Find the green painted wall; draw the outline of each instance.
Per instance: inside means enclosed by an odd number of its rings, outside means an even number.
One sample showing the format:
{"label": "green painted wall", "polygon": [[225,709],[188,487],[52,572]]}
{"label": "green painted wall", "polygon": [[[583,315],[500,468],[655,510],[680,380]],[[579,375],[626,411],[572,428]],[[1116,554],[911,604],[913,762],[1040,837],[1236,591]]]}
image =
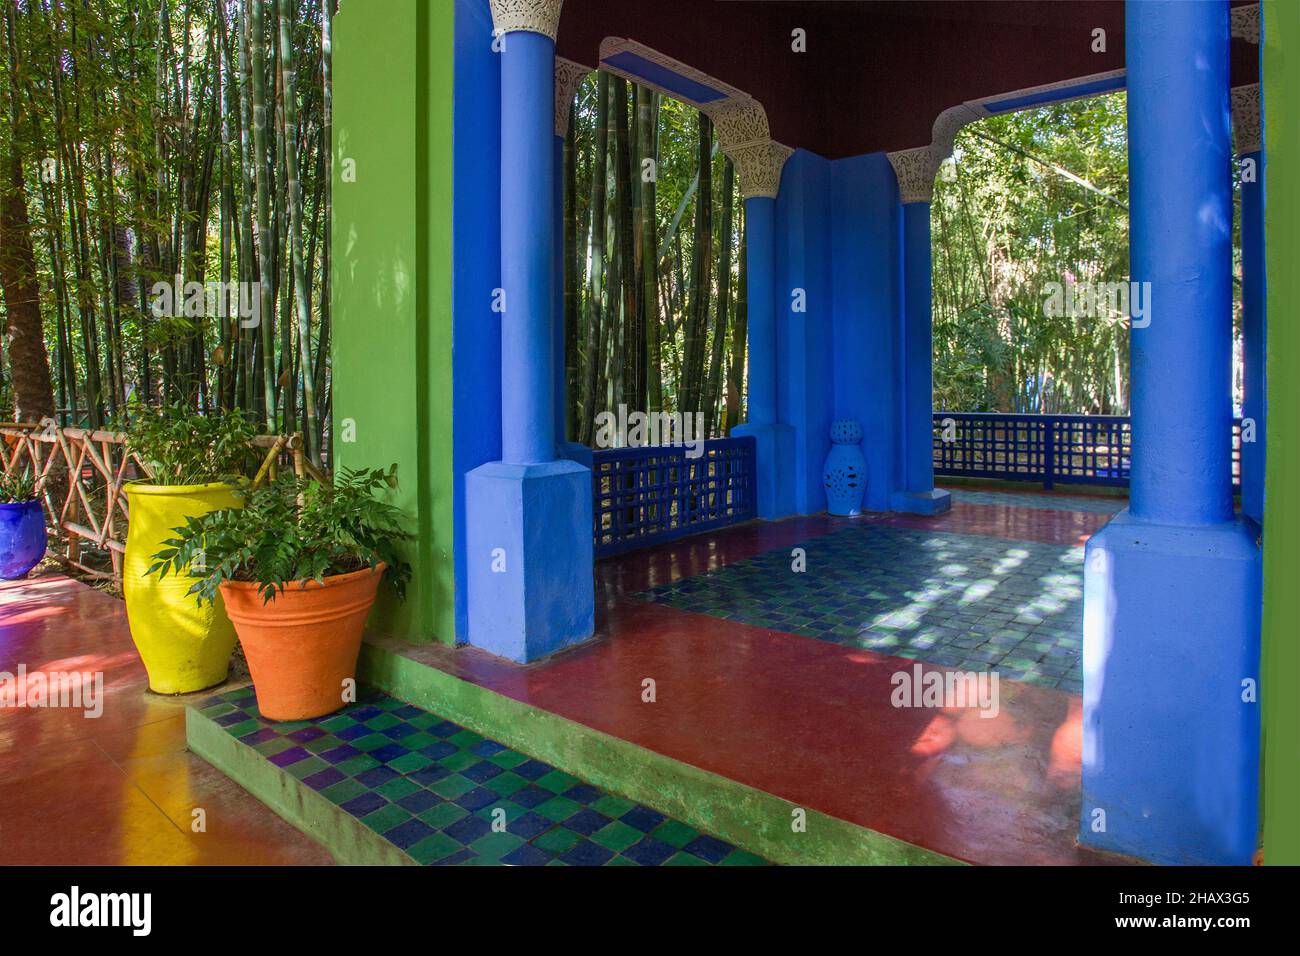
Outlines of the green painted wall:
{"label": "green painted wall", "polygon": [[453,641],[452,382],[452,220],[453,0],[346,0],[334,21],[333,72],[333,211],[331,299],[334,327],[332,352],[334,468],[397,465],[401,487],[394,499],[411,514],[411,531],[418,536],[408,550],[415,572],[404,606],[385,593],[371,618],[371,627],[415,641]]}
{"label": "green painted wall", "polygon": [[1300,382],[1289,364],[1300,352],[1300,272],[1294,266],[1300,243],[1300,184],[1290,160],[1300,161],[1300,104],[1295,95],[1300,86],[1300,5],[1289,1],[1264,3],[1263,92],[1266,148],[1265,207],[1268,336],[1267,341],[1267,444],[1264,554],[1263,671],[1262,701],[1264,708],[1264,852],[1267,865],[1300,865],[1300,695],[1295,691],[1300,678],[1300,588],[1295,587],[1300,565],[1300,499],[1294,482],[1300,468]]}

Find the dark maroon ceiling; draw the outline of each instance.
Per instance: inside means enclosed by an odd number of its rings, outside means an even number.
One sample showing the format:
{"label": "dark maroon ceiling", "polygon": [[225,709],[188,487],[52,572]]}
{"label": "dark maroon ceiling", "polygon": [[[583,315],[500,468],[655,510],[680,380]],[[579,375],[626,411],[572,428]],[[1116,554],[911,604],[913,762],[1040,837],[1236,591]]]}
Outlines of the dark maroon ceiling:
{"label": "dark maroon ceiling", "polygon": [[[1124,8],[1123,0],[949,0],[940,3],[909,0],[655,0],[565,0],[558,37],[558,55],[595,67],[601,40],[610,36],[631,38],[754,96],[764,105],[775,140],[834,158],[926,145],[938,113],[960,102],[1123,68]],[[1257,79],[1257,47],[1233,40],[1233,86]],[[807,32],[807,53],[791,52],[791,31],[798,26]],[[1092,30],[1106,29],[1107,52],[1092,53]]]}

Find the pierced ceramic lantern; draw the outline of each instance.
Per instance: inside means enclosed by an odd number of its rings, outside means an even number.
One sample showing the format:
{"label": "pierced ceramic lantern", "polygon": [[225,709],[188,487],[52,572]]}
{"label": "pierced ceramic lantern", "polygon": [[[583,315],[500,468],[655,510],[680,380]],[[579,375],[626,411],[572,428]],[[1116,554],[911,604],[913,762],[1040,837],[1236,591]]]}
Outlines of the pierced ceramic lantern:
{"label": "pierced ceramic lantern", "polygon": [[824,484],[827,496],[827,510],[831,515],[850,516],[861,514],[866,487],[866,463],[860,446],[863,436],[862,430],[858,422],[852,419],[841,419],[832,423],[830,431],[832,446],[825,463],[824,472]]}

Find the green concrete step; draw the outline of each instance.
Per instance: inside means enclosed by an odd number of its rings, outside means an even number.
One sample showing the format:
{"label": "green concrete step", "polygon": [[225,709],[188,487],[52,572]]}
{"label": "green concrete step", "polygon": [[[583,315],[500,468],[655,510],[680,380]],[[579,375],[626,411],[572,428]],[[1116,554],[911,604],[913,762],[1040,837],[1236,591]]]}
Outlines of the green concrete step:
{"label": "green concrete step", "polygon": [[364,688],[359,701],[330,716],[310,721],[276,722],[261,718],[251,686],[226,691],[187,709],[187,739],[191,749],[236,781],[283,818],[319,842],[344,864],[520,865],[766,865],[767,860],[626,797],[620,797],[462,725],[371,688]]}
{"label": "green concrete step", "polygon": [[797,865],[961,865],[961,861],[786,800],[503,695],[405,655],[400,644],[367,641],[363,646],[358,666],[359,678],[393,697],[445,716],[450,720],[618,796],[650,808],[777,864]]}

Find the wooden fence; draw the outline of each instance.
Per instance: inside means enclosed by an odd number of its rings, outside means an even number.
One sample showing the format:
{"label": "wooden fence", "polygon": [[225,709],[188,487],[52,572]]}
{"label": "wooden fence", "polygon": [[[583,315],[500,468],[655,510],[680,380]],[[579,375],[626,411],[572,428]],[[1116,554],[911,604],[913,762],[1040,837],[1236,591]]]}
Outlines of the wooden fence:
{"label": "wooden fence", "polygon": [[[38,480],[50,538],[47,555],[89,576],[120,583],[129,513],[123,485],[132,480],[153,478],[150,468],[128,449],[122,433],[70,427],[49,424],[7,423],[0,427],[0,454],[6,475],[29,470]],[[251,445],[265,452],[253,486],[275,476],[279,469],[291,467],[297,475],[326,480],[304,457],[301,433],[285,436],[267,435],[254,438]],[[86,561],[88,549],[108,556],[108,565],[93,566]],[[62,501],[56,500],[62,490]]]}

